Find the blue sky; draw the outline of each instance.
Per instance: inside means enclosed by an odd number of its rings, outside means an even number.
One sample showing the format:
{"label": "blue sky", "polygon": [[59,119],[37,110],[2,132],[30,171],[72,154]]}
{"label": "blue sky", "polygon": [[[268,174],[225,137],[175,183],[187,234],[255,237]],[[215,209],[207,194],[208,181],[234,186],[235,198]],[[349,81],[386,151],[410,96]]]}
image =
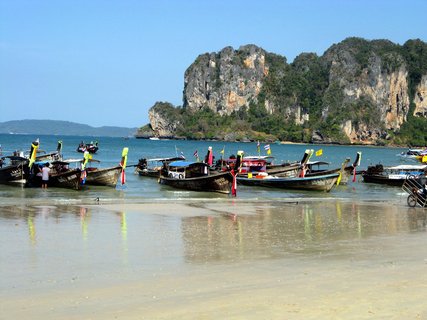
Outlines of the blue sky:
{"label": "blue sky", "polygon": [[62,0],[58,1],[28,0],[0,0],[0,122],[25,119],[42,119],[65,120],[97,126],[107,125],[137,127],[148,123],[148,110],[157,101],[167,101],[181,106],[185,71],[199,54],[218,51],[227,46],[237,47],[247,44],[255,44],[269,51],[285,56],[290,63],[301,52],[314,52],[320,55],[333,44],[353,35],[367,39],[387,39],[402,45],[406,40],[418,38],[427,42],[427,1],[342,0],[321,1],[249,0],[245,1],[161,0]]}

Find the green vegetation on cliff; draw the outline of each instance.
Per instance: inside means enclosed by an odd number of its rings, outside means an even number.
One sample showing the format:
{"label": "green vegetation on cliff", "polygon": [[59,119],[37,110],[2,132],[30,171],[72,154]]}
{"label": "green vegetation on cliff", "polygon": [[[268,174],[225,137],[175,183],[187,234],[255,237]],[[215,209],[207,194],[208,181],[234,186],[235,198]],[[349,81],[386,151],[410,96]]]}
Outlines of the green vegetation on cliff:
{"label": "green vegetation on cliff", "polygon": [[[283,56],[265,52],[265,64],[268,71],[262,81],[261,91],[245,106],[224,116],[204,105],[197,111],[181,107],[174,108],[165,104],[157,104],[152,108],[162,117],[175,124],[173,136],[192,139],[259,140],[283,140],[297,142],[311,142],[316,137],[320,137],[319,142],[350,143],[343,127],[350,123],[352,130],[363,129],[366,135],[375,132],[379,144],[392,144],[427,145],[427,118],[412,116],[415,108],[414,99],[416,86],[420,84],[422,76],[427,74],[427,44],[420,40],[409,40],[402,47],[387,40],[368,41],[360,38],[349,38],[332,46],[320,57],[313,53],[301,53],[290,65]],[[402,69],[407,71],[408,90],[410,105],[406,120],[399,130],[387,130],[384,122],[379,120],[386,117],[373,94],[359,93],[356,97],[347,91],[356,90],[362,85],[367,85],[374,89],[379,79]],[[229,78],[221,76],[220,67],[217,63],[213,77],[216,90]],[[237,65],[241,68],[244,64],[245,57],[240,50],[229,63]],[[210,56],[206,54],[198,58],[194,67],[200,67],[201,60],[207,66]],[[227,48],[228,52],[233,49]]]}
{"label": "green vegetation on cliff", "polygon": [[421,81],[422,76],[427,74],[427,44],[418,39],[416,40],[408,40],[403,46],[402,51],[408,66],[409,80],[410,107],[407,122],[403,124],[399,133],[396,138],[396,143],[403,144],[407,144],[415,146],[427,146],[427,118],[414,117],[413,113],[415,106],[413,102],[416,87]]}

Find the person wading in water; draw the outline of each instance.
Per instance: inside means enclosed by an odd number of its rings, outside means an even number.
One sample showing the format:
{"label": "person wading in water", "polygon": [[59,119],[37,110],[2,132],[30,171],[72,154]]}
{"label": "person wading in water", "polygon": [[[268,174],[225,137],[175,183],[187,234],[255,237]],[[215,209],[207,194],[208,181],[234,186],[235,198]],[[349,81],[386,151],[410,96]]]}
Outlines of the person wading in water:
{"label": "person wading in water", "polygon": [[49,178],[50,172],[49,164],[47,163],[43,166],[42,171],[42,188],[47,189],[48,185]]}

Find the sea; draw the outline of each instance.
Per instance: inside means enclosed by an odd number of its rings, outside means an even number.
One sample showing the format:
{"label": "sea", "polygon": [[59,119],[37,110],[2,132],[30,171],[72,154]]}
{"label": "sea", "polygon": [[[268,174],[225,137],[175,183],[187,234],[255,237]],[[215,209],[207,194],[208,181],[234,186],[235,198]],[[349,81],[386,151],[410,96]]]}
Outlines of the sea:
{"label": "sea", "polygon": [[[76,150],[81,140],[87,143],[97,140],[100,148],[93,158],[100,161],[98,167],[107,167],[119,164],[124,146],[129,149],[125,185],[118,184],[116,188],[89,186],[80,191],[57,188],[51,188],[47,193],[42,190],[5,185],[0,185],[0,203],[5,204],[48,202],[77,204],[81,203],[88,204],[98,199],[104,203],[129,202],[139,202],[147,200],[190,199],[200,199],[227,198],[231,196],[214,193],[179,190],[158,184],[157,179],[141,177],[135,173],[133,165],[137,164],[139,159],[178,156],[182,155],[189,161],[196,160],[195,153],[203,160],[208,148],[212,147],[216,161],[222,156],[221,150],[226,158],[243,150],[245,155],[258,155],[257,142],[233,142],[178,140],[160,140],[138,139],[126,137],[100,137],[12,134],[0,134],[0,141],[2,156],[8,155],[17,150],[28,152],[33,141],[39,138],[41,151],[50,152],[55,150],[60,139],[63,143],[63,155],[65,159],[83,158]],[[300,160],[307,149],[312,149],[316,152],[321,150],[321,155],[312,157],[310,161],[327,161],[331,169],[340,166],[346,158],[351,158],[351,163],[355,160],[357,152],[361,152],[362,156],[359,170],[363,170],[371,165],[382,164],[386,166],[404,163],[398,155],[407,150],[406,148],[342,145],[296,144],[269,143],[271,154],[274,158],[274,163],[279,163]],[[317,199],[330,198],[383,201],[401,199],[406,202],[405,193],[399,188],[380,185],[363,183],[359,174],[354,182],[350,181],[347,186],[337,186],[329,193],[306,191],[298,191],[240,186],[238,188],[237,198],[243,199],[260,200],[307,198]],[[266,155],[266,143],[260,143],[260,155]]]}

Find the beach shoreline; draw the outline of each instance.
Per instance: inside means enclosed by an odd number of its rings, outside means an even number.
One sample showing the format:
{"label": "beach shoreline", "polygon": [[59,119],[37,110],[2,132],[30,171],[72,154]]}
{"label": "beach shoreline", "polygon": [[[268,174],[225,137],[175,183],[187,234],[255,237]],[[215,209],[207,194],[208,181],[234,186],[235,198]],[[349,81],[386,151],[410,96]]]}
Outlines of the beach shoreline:
{"label": "beach shoreline", "polygon": [[[62,205],[51,201],[39,202],[21,206],[3,206],[0,239],[9,264],[1,263],[5,278],[0,295],[2,302],[0,313],[6,319],[178,319],[261,319],[379,319],[423,319],[427,317],[425,298],[427,294],[427,267],[426,209],[406,207],[404,203],[343,200],[339,199],[298,199],[250,201],[246,199],[170,199],[168,200],[122,201],[118,203],[76,204]],[[3,246],[20,234],[13,250]],[[21,254],[21,261],[11,260]]]}

